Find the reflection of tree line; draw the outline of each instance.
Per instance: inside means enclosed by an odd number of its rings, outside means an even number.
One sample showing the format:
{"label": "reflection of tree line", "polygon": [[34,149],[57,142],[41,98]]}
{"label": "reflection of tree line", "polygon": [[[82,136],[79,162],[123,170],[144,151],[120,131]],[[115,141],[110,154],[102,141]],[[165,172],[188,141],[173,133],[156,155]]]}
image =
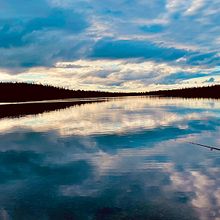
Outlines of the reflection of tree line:
{"label": "reflection of tree line", "polygon": [[133,95],[137,95],[140,93],[132,93],[110,92],[92,91],[76,90],[72,90],[64,88],[54,87],[55,86],[37,84],[21,83],[0,83],[0,101],[3,102],[7,102],[30,101],[51,100],[56,99],[77,98],[101,97],[113,97],[120,96]]}
{"label": "reflection of tree line", "polygon": [[154,91],[145,93],[147,95],[153,95],[167,97],[174,97],[193,98],[220,98],[220,85],[212,85],[214,86],[201,87],[185,88],[181,89],[165,90]]}
{"label": "reflection of tree line", "polygon": [[73,106],[81,105],[93,102],[100,102],[104,100],[97,101],[99,100],[90,100],[92,101],[86,100],[88,101],[78,101],[74,102],[68,101],[64,102],[50,102],[32,103],[12,104],[8,104],[0,105],[0,118],[12,118],[24,116],[29,115],[34,115],[52,111],[64,109]]}

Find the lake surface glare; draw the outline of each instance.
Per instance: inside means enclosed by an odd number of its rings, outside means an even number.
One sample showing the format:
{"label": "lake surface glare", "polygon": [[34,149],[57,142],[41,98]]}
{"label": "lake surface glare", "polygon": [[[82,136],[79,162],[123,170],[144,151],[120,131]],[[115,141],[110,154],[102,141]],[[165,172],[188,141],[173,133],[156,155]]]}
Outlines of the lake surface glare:
{"label": "lake surface glare", "polygon": [[193,142],[220,147],[220,101],[208,99],[150,98],[142,97],[131,97],[129,98],[116,98],[108,101],[78,105],[68,108],[36,115],[30,115],[17,118],[6,118],[0,119],[0,219],[7,220],[47,220],[52,219],[107,220],[142,220],[146,219],[159,220],[183,220],[187,219],[220,220],[220,151],[211,151],[203,147],[192,145],[187,142]]}

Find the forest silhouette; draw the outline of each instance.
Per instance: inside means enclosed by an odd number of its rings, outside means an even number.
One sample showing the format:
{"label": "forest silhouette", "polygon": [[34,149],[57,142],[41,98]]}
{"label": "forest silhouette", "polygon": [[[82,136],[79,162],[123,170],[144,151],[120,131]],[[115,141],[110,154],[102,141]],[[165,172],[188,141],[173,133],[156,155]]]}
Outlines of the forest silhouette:
{"label": "forest silhouette", "polygon": [[32,101],[55,100],[59,99],[80,98],[105,97],[135,96],[149,96],[172,97],[195,98],[220,98],[220,85],[216,85],[204,87],[199,87],[187,88],[168,90],[162,90],[146,92],[111,92],[95,91],[75,90],[65,89],[67,88],[56,87],[49,85],[36,84],[26,83],[15,83],[9,82],[5,83],[1,82],[0,85],[0,102],[21,102]]}
{"label": "forest silhouette", "polygon": [[[0,101],[3,104],[0,104],[0,118],[11,117],[19,117],[27,115],[35,115],[41,113],[58,110],[71,107],[72,106],[85,104],[93,102],[101,102],[107,99],[96,99],[94,98],[109,97],[134,96],[146,96],[169,97],[196,98],[220,98],[220,85],[215,85],[207,87],[200,87],[188,88],[169,90],[163,90],[147,92],[134,92],[130,93],[114,92],[90,91],[80,90],[73,90],[47,85],[24,83],[7,83],[0,83]],[[75,100],[71,98],[81,98]],[[84,99],[86,98],[92,98],[90,99]]]}
{"label": "forest silhouette", "polygon": [[137,95],[140,93],[132,93],[110,92],[94,91],[76,90],[72,90],[64,88],[56,87],[48,85],[37,84],[25,83],[0,83],[0,102],[19,102],[32,101],[53,100],[60,99],[77,98],[81,98],[104,97],[112,97],[132,95]]}
{"label": "forest silhouette", "polygon": [[212,98],[216,99],[220,98],[220,85],[210,85],[212,86],[200,87],[195,87],[178,89],[166,90],[162,90],[147,92],[143,94],[147,95],[152,96],[170,97],[174,97],[191,98]]}
{"label": "forest silhouette", "polygon": [[74,106],[84,105],[85,104],[105,101],[103,100],[90,100],[82,101],[84,100],[80,100],[78,101],[70,101],[56,102],[58,101],[52,102],[32,103],[12,104],[8,104],[0,105],[0,119],[3,118],[16,118],[29,115],[35,115],[45,113],[45,112],[56,111]]}

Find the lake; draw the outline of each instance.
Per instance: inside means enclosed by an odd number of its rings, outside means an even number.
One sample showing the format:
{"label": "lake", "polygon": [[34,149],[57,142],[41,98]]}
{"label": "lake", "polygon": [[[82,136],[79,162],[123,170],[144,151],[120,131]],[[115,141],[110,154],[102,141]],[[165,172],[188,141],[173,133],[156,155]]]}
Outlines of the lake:
{"label": "lake", "polygon": [[0,219],[30,220],[65,219],[94,220],[119,219],[128,220],[157,219],[177,220],[188,219],[215,220],[220,219],[220,151],[205,148],[187,143],[191,142],[220,147],[220,101],[208,99],[191,99],[131,97],[110,99],[102,102],[86,103],[54,111],[33,115],[0,119]]}

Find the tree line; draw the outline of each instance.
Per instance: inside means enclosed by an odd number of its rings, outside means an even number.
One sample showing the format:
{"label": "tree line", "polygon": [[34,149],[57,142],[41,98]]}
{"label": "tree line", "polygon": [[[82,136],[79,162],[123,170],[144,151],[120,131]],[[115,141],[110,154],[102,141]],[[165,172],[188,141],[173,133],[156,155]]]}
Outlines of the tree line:
{"label": "tree line", "polygon": [[94,91],[76,90],[72,90],[65,88],[48,85],[37,84],[17,82],[11,83],[13,82],[0,82],[0,101],[3,102],[10,102],[31,101],[35,101],[48,100],[59,99],[76,98],[80,98],[103,97],[113,97],[130,95],[136,95],[139,93],[132,93],[112,92]]}
{"label": "tree line", "polygon": [[210,85],[212,86],[198,87],[186,88],[167,90],[161,90],[149,92],[144,93],[145,95],[149,95],[167,97],[174,97],[193,98],[220,98],[220,85]]}
{"label": "tree line", "polygon": [[177,89],[167,90],[162,90],[147,92],[109,92],[97,91],[75,90],[71,90],[66,88],[47,85],[29,83],[17,82],[0,82],[0,102],[10,102],[33,101],[52,100],[56,99],[79,98],[104,97],[109,97],[132,96],[136,96],[140,95],[145,96],[150,96],[173,97],[196,98],[220,98],[220,85],[215,85],[203,87],[198,87]]}

